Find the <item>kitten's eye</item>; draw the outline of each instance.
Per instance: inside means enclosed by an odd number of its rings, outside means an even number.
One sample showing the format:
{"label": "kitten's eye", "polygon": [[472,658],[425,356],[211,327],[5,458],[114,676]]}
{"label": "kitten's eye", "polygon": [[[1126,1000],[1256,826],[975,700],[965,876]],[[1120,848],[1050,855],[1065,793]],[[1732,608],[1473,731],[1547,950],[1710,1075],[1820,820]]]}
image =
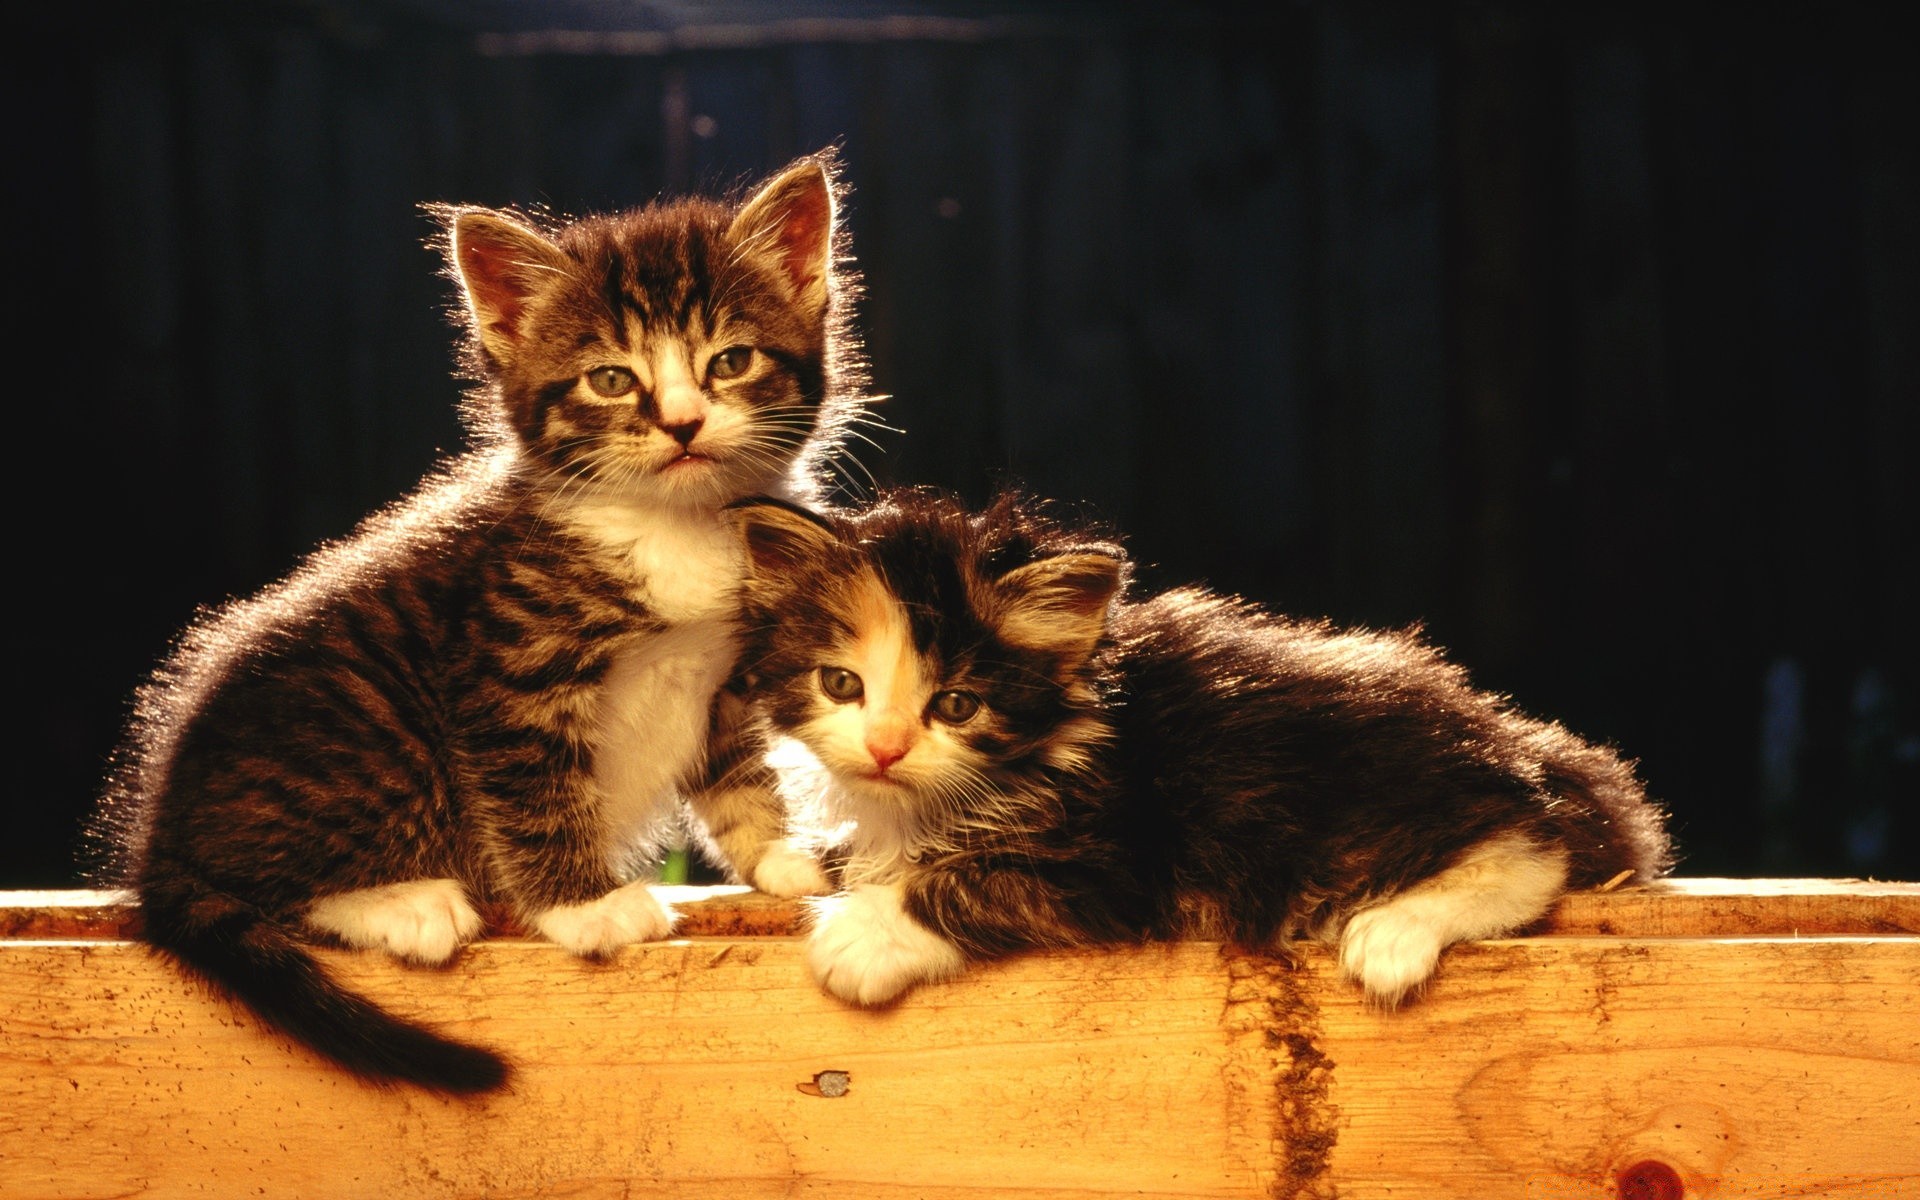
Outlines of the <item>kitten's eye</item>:
{"label": "kitten's eye", "polygon": [[980,698],[970,693],[961,691],[945,691],[934,696],[929,706],[929,712],[937,719],[948,724],[959,725],[971,720],[978,712],[981,706]]}
{"label": "kitten's eye", "polygon": [[715,379],[731,379],[743,374],[751,364],[755,353],[752,347],[741,345],[727,348],[714,355],[708,366],[709,377]]}
{"label": "kitten's eye", "polygon": [[604,397],[615,397],[627,394],[633,390],[636,384],[636,378],[631,370],[615,366],[606,366],[589,371],[586,378],[591,390]]}
{"label": "kitten's eye", "polygon": [[853,672],[837,667],[822,667],[819,672],[820,688],[829,698],[841,703],[847,703],[860,699],[864,691],[862,679]]}

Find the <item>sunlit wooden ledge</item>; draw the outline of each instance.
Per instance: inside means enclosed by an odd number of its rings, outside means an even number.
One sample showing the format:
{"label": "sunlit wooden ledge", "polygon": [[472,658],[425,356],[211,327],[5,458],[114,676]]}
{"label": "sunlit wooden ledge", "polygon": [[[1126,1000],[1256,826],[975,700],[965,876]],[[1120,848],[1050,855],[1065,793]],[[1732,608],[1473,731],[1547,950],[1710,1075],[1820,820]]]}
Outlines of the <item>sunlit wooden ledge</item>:
{"label": "sunlit wooden ledge", "polygon": [[382,1001],[504,1050],[521,1066],[515,1093],[472,1102],[370,1088],[332,1072],[128,942],[138,911],[102,893],[0,893],[0,1197],[214,1196],[701,1197],[1428,1197],[1920,1197],[1920,885],[1854,881],[1699,880],[1569,897],[1534,936],[1455,947],[1425,998],[1397,1014],[1368,1011],[1313,947],[1293,966],[1196,942],[1097,952],[1042,954],[984,968],[881,1012],[849,1010],[820,994],[805,975],[798,906],[732,889],[675,889],[683,936],[589,966],[540,943],[503,935],[476,944],[448,971],[411,970],[371,955],[329,954],[343,976]]}

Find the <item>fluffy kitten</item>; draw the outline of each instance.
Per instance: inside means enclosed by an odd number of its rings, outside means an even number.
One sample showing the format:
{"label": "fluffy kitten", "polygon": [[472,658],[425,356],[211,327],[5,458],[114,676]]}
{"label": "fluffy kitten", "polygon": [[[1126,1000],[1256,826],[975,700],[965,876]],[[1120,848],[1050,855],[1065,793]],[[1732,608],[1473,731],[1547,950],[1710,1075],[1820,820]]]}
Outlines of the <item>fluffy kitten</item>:
{"label": "fluffy kitten", "polygon": [[723,687],[734,665],[741,548],[722,507],[751,492],[810,498],[827,455],[856,416],[860,368],[844,327],[851,277],[837,267],[836,189],[828,158],[800,160],[738,205],[694,198],[548,228],[508,211],[443,208],[449,268],[464,294],[476,448],[260,595],[204,615],[142,692],[105,801],[102,834],[121,839],[120,878],[139,892],[146,941],[250,1007],[266,1022],[366,1078],[467,1093],[500,1087],[508,1070],[500,1056],[398,1019],[335,983],[306,948],[311,939],[384,950],[409,962],[442,964],[482,929],[481,907],[498,906],[527,928],[584,957],[668,933],[673,917],[634,876],[686,794],[710,847],[741,879],[782,895],[825,890],[820,868],[785,843],[784,813],[740,727],[738,698]]}
{"label": "fluffy kitten", "polygon": [[1335,942],[1342,970],[1376,1003],[1392,1006],[1425,984],[1447,944],[1509,932],[1539,918],[1563,889],[1596,885],[1627,871],[1648,880],[1669,865],[1663,822],[1625,762],[1560,727],[1519,715],[1410,633],[1376,633],[1288,619],[1194,587],[1130,599],[1121,548],[1011,495],[976,514],[930,492],[891,492],[862,512],[821,517],[769,501],[736,507],[750,555],[745,609],[753,704],[786,755],[820,778],[816,821],[846,840],[848,888],[817,906],[809,963],[826,990],[850,1002],[875,1005],[978,960],[1029,948],[1206,935],[1272,951],[1299,934]]}

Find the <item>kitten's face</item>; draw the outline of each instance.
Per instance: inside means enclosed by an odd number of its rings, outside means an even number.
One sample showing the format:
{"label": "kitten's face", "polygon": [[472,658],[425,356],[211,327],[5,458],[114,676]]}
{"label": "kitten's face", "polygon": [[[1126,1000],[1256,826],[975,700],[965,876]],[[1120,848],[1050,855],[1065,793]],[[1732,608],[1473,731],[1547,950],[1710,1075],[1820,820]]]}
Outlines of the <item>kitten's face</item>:
{"label": "kitten's face", "polygon": [[1101,726],[1087,717],[1094,702],[1085,674],[1119,576],[1117,560],[1101,554],[1053,554],[1006,569],[990,560],[962,513],[945,505],[886,526],[852,521],[835,531],[786,509],[752,508],[748,547],[753,566],[748,588],[757,704],[775,731],[797,740],[830,772],[869,849],[907,849],[958,837],[969,824],[992,821],[995,808],[1040,772],[1076,766]]}
{"label": "kitten's face", "polygon": [[944,646],[916,632],[907,608],[870,567],[863,565],[832,585],[833,620],[797,634],[774,723],[806,745],[842,785],[873,806],[911,808],[949,801],[959,803],[990,779],[995,765],[1017,739],[997,684],[1007,665],[984,628]]}
{"label": "kitten's face", "polygon": [[452,215],[452,250],[485,367],[498,385],[505,416],[530,457],[566,481],[571,494],[706,506],[777,487],[816,432],[825,391],[834,199],[822,167],[807,162],[778,177],[737,211],[698,199],[575,223],[548,238],[509,215],[470,209]]}

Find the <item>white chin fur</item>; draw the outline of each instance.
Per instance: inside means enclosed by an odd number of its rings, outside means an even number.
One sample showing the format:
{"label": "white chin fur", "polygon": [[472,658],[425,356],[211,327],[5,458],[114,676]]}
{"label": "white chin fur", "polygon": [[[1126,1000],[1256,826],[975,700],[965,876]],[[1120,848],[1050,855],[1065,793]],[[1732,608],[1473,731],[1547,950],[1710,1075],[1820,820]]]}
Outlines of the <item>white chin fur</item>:
{"label": "white chin fur", "polygon": [[[782,734],[773,739],[765,761],[779,774],[781,797],[795,817],[797,827],[821,831],[823,845],[850,845],[858,859],[867,864],[889,864],[883,873],[889,873],[905,853],[907,793],[889,785],[874,787],[841,779],[799,738]],[[871,877],[875,870],[864,869],[851,873],[857,877]]]}
{"label": "white chin fur", "polygon": [[1502,834],[1477,845],[1448,868],[1414,886],[1353,914],[1339,936],[1338,954],[1342,976],[1362,987],[1369,1002],[1390,1009],[1424,986],[1435,971],[1441,951],[1461,940],[1502,936],[1540,917],[1564,889],[1567,873],[1567,854],[1558,848],[1544,848],[1519,835]]}
{"label": "white chin fur", "polygon": [[483,921],[467,899],[462,885],[454,879],[425,879],[374,887],[324,897],[310,905],[306,919],[310,925],[333,934],[356,949],[378,949],[410,962],[437,966],[448,961],[461,946],[478,935]]}
{"label": "white chin fur", "polygon": [[813,929],[808,948],[808,966],[825,991],[846,1002],[862,1005],[883,1005],[917,984],[953,978],[963,972],[964,959],[957,947],[909,916],[903,906],[904,887],[897,884],[860,884],[841,894],[812,901]]}

